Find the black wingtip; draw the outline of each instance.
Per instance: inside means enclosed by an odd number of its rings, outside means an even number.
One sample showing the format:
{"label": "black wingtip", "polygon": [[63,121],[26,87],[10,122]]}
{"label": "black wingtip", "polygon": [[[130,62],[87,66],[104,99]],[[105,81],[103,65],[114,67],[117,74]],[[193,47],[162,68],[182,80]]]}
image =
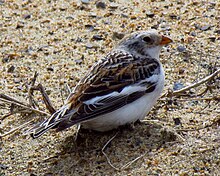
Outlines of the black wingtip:
{"label": "black wingtip", "polygon": [[35,139],[39,137],[45,133],[47,131],[41,131],[37,133],[34,132],[30,133],[30,136],[33,138],[31,139]]}
{"label": "black wingtip", "polygon": [[32,132],[30,135],[32,139],[36,139],[36,138]]}

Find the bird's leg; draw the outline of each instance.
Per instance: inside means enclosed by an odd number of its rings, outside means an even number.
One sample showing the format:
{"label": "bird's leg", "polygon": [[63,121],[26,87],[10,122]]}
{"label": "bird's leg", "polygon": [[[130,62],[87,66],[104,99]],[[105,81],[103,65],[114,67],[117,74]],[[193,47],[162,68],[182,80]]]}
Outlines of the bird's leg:
{"label": "bird's leg", "polygon": [[138,125],[143,123],[141,121],[139,118],[138,120],[133,123],[136,124]]}
{"label": "bird's leg", "polygon": [[126,124],[121,126],[120,129],[120,130],[124,131],[125,130],[133,131],[135,128],[135,123],[133,122],[129,123]]}
{"label": "bird's leg", "polygon": [[79,135],[79,132],[81,125],[82,124],[77,124],[76,127],[77,127],[76,130],[75,140],[76,142]]}
{"label": "bird's leg", "polygon": [[39,83],[37,86],[31,86],[29,89],[29,102],[31,102],[30,105],[32,105],[34,104],[33,101],[34,103],[33,98],[33,91],[35,91],[36,90],[40,92],[43,98],[44,104],[45,102],[46,107],[51,114],[55,113],[56,111],[51,102],[48,95],[47,94],[43,86],[41,86],[43,85]]}

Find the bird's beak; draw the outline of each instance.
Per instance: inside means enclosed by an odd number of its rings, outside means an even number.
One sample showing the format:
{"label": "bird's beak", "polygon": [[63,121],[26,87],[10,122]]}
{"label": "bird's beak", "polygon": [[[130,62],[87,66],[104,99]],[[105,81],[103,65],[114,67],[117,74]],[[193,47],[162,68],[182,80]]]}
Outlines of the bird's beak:
{"label": "bird's beak", "polygon": [[165,45],[171,43],[173,41],[171,39],[167,37],[162,35],[162,39],[160,43],[160,45]]}

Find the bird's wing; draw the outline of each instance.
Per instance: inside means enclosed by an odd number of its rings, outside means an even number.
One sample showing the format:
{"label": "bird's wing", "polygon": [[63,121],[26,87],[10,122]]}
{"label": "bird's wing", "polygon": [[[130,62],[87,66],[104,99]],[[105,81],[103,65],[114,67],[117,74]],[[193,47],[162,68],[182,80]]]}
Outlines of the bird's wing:
{"label": "bird's wing", "polygon": [[68,98],[68,103],[71,107],[64,117],[65,120],[58,125],[58,130],[64,129],[74,124],[84,121],[90,120],[94,118],[103,114],[111,112],[119,108],[136,100],[146,94],[151,92],[155,89],[159,76],[160,70],[160,66],[157,60],[149,57],[143,58],[136,58],[130,54],[124,51],[120,51],[116,51],[111,53],[93,67],[91,71],[82,79],[76,88],[73,95]]}
{"label": "bird's wing", "polygon": [[47,120],[38,126],[42,128],[38,131],[35,127],[35,135],[41,134],[48,128],[56,127],[60,130],[64,129],[77,123],[89,120],[103,114],[111,112],[119,108],[136,100],[146,94],[151,92],[155,89],[159,76],[160,70],[160,66],[157,60],[149,57],[143,58],[134,57],[130,54],[124,51],[117,50],[112,52],[105,57],[96,64],[91,70],[79,83],[76,87],[74,91],[69,97],[66,104],[63,107]]}

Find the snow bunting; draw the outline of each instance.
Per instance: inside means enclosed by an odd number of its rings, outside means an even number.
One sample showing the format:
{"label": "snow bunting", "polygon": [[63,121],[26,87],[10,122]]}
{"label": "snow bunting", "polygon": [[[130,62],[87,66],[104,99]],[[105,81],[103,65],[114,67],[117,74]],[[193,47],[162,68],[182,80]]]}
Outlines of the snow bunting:
{"label": "snow bunting", "polygon": [[82,78],[68,98],[63,106],[49,118],[32,128],[30,131],[33,138],[37,138],[50,129],[55,128],[59,131],[67,128],[75,124],[80,124],[84,128],[99,131],[106,131],[111,130],[123,125],[144,119],[147,114],[160,96],[164,86],[164,72],[161,64],[159,60],[159,56],[162,46],[173,41],[169,38],[161,35],[155,30],[136,32],[125,38],[119,43],[117,47],[96,63],[86,75]]}

